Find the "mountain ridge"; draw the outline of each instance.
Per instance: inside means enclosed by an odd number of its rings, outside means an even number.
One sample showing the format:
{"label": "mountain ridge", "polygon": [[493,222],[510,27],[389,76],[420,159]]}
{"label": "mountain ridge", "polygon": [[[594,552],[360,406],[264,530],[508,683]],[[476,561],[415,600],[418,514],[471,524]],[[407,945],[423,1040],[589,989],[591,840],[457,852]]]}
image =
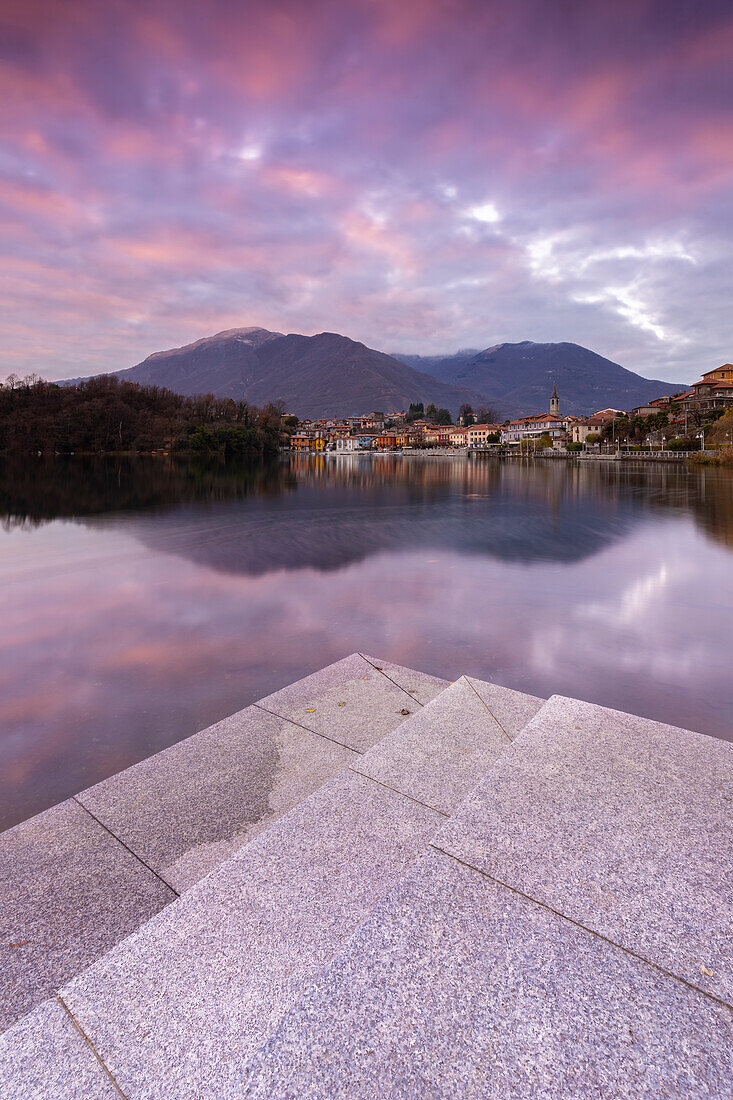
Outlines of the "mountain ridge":
{"label": "mountain ridge", "polygon": [[687,387],[685,382],[677,384],[642,377],[580,345],[569,342],[539,343],[528,341],[496,344],[479,351],[470,348],[445,356],[389,355],[336,332],[323,332],[310,336],[294,333],[286,334],[252,326],[223,330],[180,347],[154,352],[135,366],[110,373],[122,379],[168,388],[185,396],[206,393],[263,404],[278,401],[301,418],[381,411],[388,413],[403,411],[412,402],[432,403],[456,413],[462,404],[493,408],[499,418],[534,414],[547,409],[553,384],[558,386],[562,413],[581,415],[606,407],[626,409]]}
{"label": "mountain ridge", "polygon": [[545,343],[523,341],[516,343],[501,342],[476,353],[472,349],[451,355],[426,357],[394,354],[395,358],[433,374],[442,380],[473,387],[489,395],[493,404],[531,415],[547,408],[553,384],[557,385],[563,413],[579,415],[591,413],[600,408],[611,407],[627,410],[654,398],[687,388],[688,383],[673,383],[643,377],[583,346],[570,342]]}
{"label": "mountain ridge", "polygon": [[[489,402],[482,392],[444,381],[340,334],[325,332],[310,336],[277,333],[257,327],[225,330],[181,347],[153,353],[136,366],[111,373],[122,379],[149,385],[163,386],[187,396],[203,393],[246,400],[259,405],[283,400],[286,410],[304,418],[330,414],[340,416],[377,410],[387,413],[405,410],[411,402],[435,403],[455,414],[462,403],[485,405]],[[68,379],[65,384],[74,384],[82,379]]]}

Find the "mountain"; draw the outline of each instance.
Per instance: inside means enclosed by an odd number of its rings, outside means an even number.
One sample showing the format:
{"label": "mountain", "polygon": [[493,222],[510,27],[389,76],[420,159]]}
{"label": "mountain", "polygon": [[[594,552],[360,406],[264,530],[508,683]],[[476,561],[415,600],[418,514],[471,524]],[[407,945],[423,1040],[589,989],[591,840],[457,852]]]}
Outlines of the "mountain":
{"label": "mountain", "polygon": [[142,384],[163,386],[184,395],[204,393],[247,400],[259,406],[271,401],[283,401],[287,411],[304,418],[331,414],[339,416],[373,411],[396,412],[406,409],[411,402],[435,403],[456,413],[461,404],[485,405],[489,402],[483,393],[437,378],[337,333],[321,333],[311,337],[295,334],[285,335],[259,328],[230,329],[180,348],[154,353],[136,366],[115,373],[117,377]]}
{"label": "mountain", "polygon": [[471,350],[444,357],[432,356],[394,355],[415,369],[430,373],[443,381],[476,389],[488,395],[490,403],[516,415],[528,415],[548,410],[553,383],[557,385],[562,413],[584,414],[608,407],[628,410],[651,399],[687,388],[687,383],[671,383],[642,377],[582,346],[572,343],[536,343],[526,341],[519,343],[503,343],[479,352]]}

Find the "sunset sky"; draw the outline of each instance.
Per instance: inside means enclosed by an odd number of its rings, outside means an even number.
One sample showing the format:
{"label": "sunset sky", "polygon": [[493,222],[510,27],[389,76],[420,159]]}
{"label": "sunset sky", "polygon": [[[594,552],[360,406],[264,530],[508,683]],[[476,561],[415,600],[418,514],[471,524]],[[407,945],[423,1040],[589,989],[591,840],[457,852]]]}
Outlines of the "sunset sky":
{"label": "sunset sky", "polygon": [[729,3],[652,0],[509,2],[458,0],[228,0],[153,2],[132,0],[3,0],[0,17],[2,138],[0,176],[3,377],[12,371],[56,378],[128,367],[152,352],[235,326],[258,325],[287,332],[339,331],[383,350],[433,353],[523,339],[577,341],[645,375],[684,382],[733,357],[731,242],[733,19]]}

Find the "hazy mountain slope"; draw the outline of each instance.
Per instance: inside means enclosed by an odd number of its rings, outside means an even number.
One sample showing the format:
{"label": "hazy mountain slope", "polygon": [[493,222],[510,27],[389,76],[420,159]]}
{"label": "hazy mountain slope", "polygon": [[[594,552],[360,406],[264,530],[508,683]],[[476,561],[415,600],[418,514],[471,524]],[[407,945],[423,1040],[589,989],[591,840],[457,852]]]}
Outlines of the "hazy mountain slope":
{"label": "hazy mountain slope", "polygon": [[356,414],[378,409],[389,413],[406,409],[411,402],[435,403],[456,413],[462,403],[487,404],[487,398],[479,392],[439,380],[385,354],[335,333],[322,333],[312,337],[274,333],[262,329],[231,329],[186,346],[153,354],[134,367],[114,373],[120,378],[144,384],[163,386],[184,395],[203,393],[248,400],[257,404],[283,400],[287,410],[303,417]]}
{"label": "hazy mountain slope", "polygon": [[500,344],[477,353],[464,353],[443,357],[396,356],[409,365],[431,373],[441,380],[474,388],[490,396],[495,404],[519,414],[529,414],[548,409],[553,382],[557,384],[562,412],[580,414],[606,407],[629,409],[653,398],[685,388],[687,382],[673,383],[644,378],[582,346],[571,343],[526,343]]}

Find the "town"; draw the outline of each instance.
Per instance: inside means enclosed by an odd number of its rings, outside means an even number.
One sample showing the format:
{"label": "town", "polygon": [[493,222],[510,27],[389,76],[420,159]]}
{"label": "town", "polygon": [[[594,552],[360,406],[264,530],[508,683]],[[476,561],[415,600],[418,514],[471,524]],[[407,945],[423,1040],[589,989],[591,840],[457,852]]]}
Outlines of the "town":
{"label": "town", "polygon": [[[314,420],[300,420],[290,413],[283,416],[286,444],[292,451],[343,454],[369,452],[399,452],[412,449],[461,450],[574,453],[591,450],[615,450],[621,447],[678,451],[705,450],[705,436],[727,410],[733,409],[733,365],[728,363],[707,372],[690,389],[662,397],[627,411],[607,407],[585,417],[561,414],[558,392],[554,384],[547,411],[500,422],[489,422],[490,410],[475,410],[464,404],[455,424],[448,409],[437,409],[434,405],[412,404],[406,412],[386,414],[378,412],[341,418],[325,417]],[[733,441],[733,428],[716,443],[729,447]]]}

